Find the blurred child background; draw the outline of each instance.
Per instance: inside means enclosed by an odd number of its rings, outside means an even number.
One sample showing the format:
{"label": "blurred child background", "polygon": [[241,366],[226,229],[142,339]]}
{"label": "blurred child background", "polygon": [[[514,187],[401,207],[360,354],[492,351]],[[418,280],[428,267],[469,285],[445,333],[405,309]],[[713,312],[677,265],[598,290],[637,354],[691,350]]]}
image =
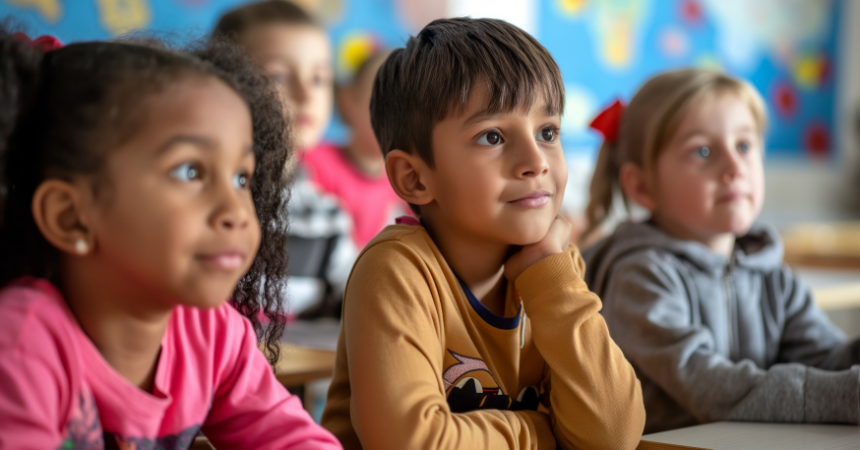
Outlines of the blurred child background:
{"label": "blurred child background", "polygon": [[[0,32],[0,162],[2,169],[0,248],[0,388],[0,448],[187,448],[200,430],[219,448],[341,448],[333,436],[313,423],[298,401],[279,384],[258,345],[257,331],[275,362],[283,324],[277,320],[284,306],[286,177],[283,168],[292,151],[285,132],[289,127],[267,81],[231,46],[215,41],[193,55],[127,43],[82,42],[45,53],[29,44]],[[272,322],[263,329],[259,312]]]}
{"label": "blurred child background", "polygon": [[607,110],[600,127],[605,137],[592,183],[588,216],[592,230],[599,229],[613,208],[616,191],[621,190],[624,199],[650,212],[649,221],[622,223],[611,235],[583,253],[588,265],[585,281],[603,300],[603,313],[612,336],[636,370],[641,383],[647,412],[645,434],[717,420],[860,423],[860,347],[857,340],[848,340],[815,304],[807,286],[784,265],[781,239],[772,227],[756,221],[764,202],[763,139],[767,113],[759,93],[747,83],[717,72],[689,69],[661,74],[644,83],[626,108],[614,105],[615,113]]}
{"label": "blurred child background", "polygon": [[322,190],[306,173],[306,157],[319,145],[332,114],[334,85],[331,43],[322,27],[306,12],[292,3],[278,0],[266,0],[247,4],[229,12],[220,19],[214,31],[214,35],[224,35],[245,46],[249,55],[275,83],[294,126],[294,139],[299,143],[297,156],[291,167],[293,183],[289,207],[289,238],[287,246],[290,256],[288,292],[292,311],[297,313],[311,309],[316,314],[337,314],[348,274],[357,255],[357,249],[352,239],[353,225],[349,216],[342,210],[337,199]]}
{"label": "blurred child background", "polygon": [[358,68],[352,82],[338,88],[337,103],[340,115],[350,130],[350,141],[342,148],[323,144],[305,155],[305,163],[311,179],[322,189],[338,198],[341,205],[352,218],[354,225],[353,238],[358,247],[362,248],[379,232],[386,226],[394,223],[395,218],[409,213],[409,209],[405,202],[397,196],[392,188],[384,167],[385,161],[372,129],[369,107],[374,78],[379,68],[388,56],[388,52],[379,52],[366,59]]}

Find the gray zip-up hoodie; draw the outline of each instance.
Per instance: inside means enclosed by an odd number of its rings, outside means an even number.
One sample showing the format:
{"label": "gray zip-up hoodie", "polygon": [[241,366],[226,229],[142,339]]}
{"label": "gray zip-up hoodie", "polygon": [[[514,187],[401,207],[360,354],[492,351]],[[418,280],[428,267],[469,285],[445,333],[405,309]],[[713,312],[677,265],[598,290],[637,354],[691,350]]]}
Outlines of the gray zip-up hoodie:
{"label": "gray zip-up hoodie", "polygon": [[732,260],[714,253],[700,243],[675,239],[651,223],[624,223],[613,234],[582,253],[587,263],[586,283],[603,301],[603,314],[612,336],[634,367],[641,382],[647,414],[645,433],[650,433],[716,420],[857,423],[860,418],[860,365],[860,345],[856,339],[847,342],[844,335],[813,302],[809,289],[782,264],[783,251],[780,239],[771,227],[756,223],[747,235],[737,239]]}

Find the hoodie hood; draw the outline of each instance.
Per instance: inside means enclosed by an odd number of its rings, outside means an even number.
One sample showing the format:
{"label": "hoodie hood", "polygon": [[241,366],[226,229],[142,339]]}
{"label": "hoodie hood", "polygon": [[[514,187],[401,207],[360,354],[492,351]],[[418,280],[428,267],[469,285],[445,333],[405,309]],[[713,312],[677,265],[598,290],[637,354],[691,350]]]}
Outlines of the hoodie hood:
{"label": "hoodie hood", "polygon": [[[722,272],[729,264],[729,259],[712,251],[702,243],[675,238],[649,221],[640,223],[628,222],[619,225],[613,234],[596,243],[581,253],[587,264],[585,280],[593,292],[602,292],[608,276],[616,261],[634,252],[653,250],[671,253],[706,272]],[[781,241],[774,227],[756,221],[745,236],[737,238],[733,252],[734,266],[753,271],[772,271],[781,267],[783,260],[783,249]]]}

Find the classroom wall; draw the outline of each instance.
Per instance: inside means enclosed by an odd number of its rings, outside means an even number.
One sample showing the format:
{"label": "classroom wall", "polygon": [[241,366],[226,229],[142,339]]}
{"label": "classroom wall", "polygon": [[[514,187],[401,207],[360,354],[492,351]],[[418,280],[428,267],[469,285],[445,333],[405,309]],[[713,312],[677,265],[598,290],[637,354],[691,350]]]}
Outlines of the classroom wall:
{"label": "classroom wall", "polygon": [[[601,138],[586,127],[591,117],[616,98],[628,99],[643,81],[656,72],[687,65],[721,69],[751,81],[765,97],[772,123],[767,135],[767,195],[765,217],[780,223],[806,218],[837,218],[853,214],[848,207],[852,197],[852,169],[858,165],[857,138],[852,134],[851,117],[860,102],[860,54],[860,1],[840,0],[483,0],[296,0],[322,18],[336,48],[336,67],[339,80],[347,80],[364,57],[379,48],[398,46],[433,18],[444,16],[498,17],[515,23],[536,36],[552,52],[563,72],[567,93],[562,139],[572,169],[566,205],[575,211],[584,207],[591,168]],[[33,33],[53,33],[65,41],[108,38],[130,30],[142,29],[172,32],[180,36],[210,31],[219,15],[245,0],[0,0],[0,15],[12,14],[29,24]],[[330,140],[342,143],[349,135],[336,120],[327,135]]]}
{"label": "classroom wall", "polygon": [[839,7],[838,40],[839,44],[837,56],[833,130],[835,134],[833,157],[825,160],[789,160],[771,159],[766,166],[766,187],[767,197],[764,218],[779,225],[800,221],[846,220],[860,218],[860,143],[857,126],[860,115],[860,0],[843,1]]}

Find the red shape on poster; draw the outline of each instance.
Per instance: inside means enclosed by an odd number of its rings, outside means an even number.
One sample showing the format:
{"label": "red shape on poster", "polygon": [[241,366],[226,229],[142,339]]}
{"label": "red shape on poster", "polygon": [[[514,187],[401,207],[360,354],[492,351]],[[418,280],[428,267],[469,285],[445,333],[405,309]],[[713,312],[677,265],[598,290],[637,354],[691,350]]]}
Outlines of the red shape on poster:
{"label": "red shape on poster", "polygon": [[806,129],[804,135],[804,146],[810,156],[814,158],[821,158],[825,157],[829,154],[831,147],[831,142],[829,129],[821,123],[817,122],[812,122]]}
{"label": "red shape on poster", "polygon": [[779,82],[775,87],[773,91],[773,103],[778,113],[785,117],[790,117],[794,115],[798,108],[798,96],[794,87],[789,82]]}
{"label": "red shape on poster", "polygon": [[680,2],[681,10],[681,16],[687,23],[698,24],[703,20],[703,10],[698,0],[683,0]]}

